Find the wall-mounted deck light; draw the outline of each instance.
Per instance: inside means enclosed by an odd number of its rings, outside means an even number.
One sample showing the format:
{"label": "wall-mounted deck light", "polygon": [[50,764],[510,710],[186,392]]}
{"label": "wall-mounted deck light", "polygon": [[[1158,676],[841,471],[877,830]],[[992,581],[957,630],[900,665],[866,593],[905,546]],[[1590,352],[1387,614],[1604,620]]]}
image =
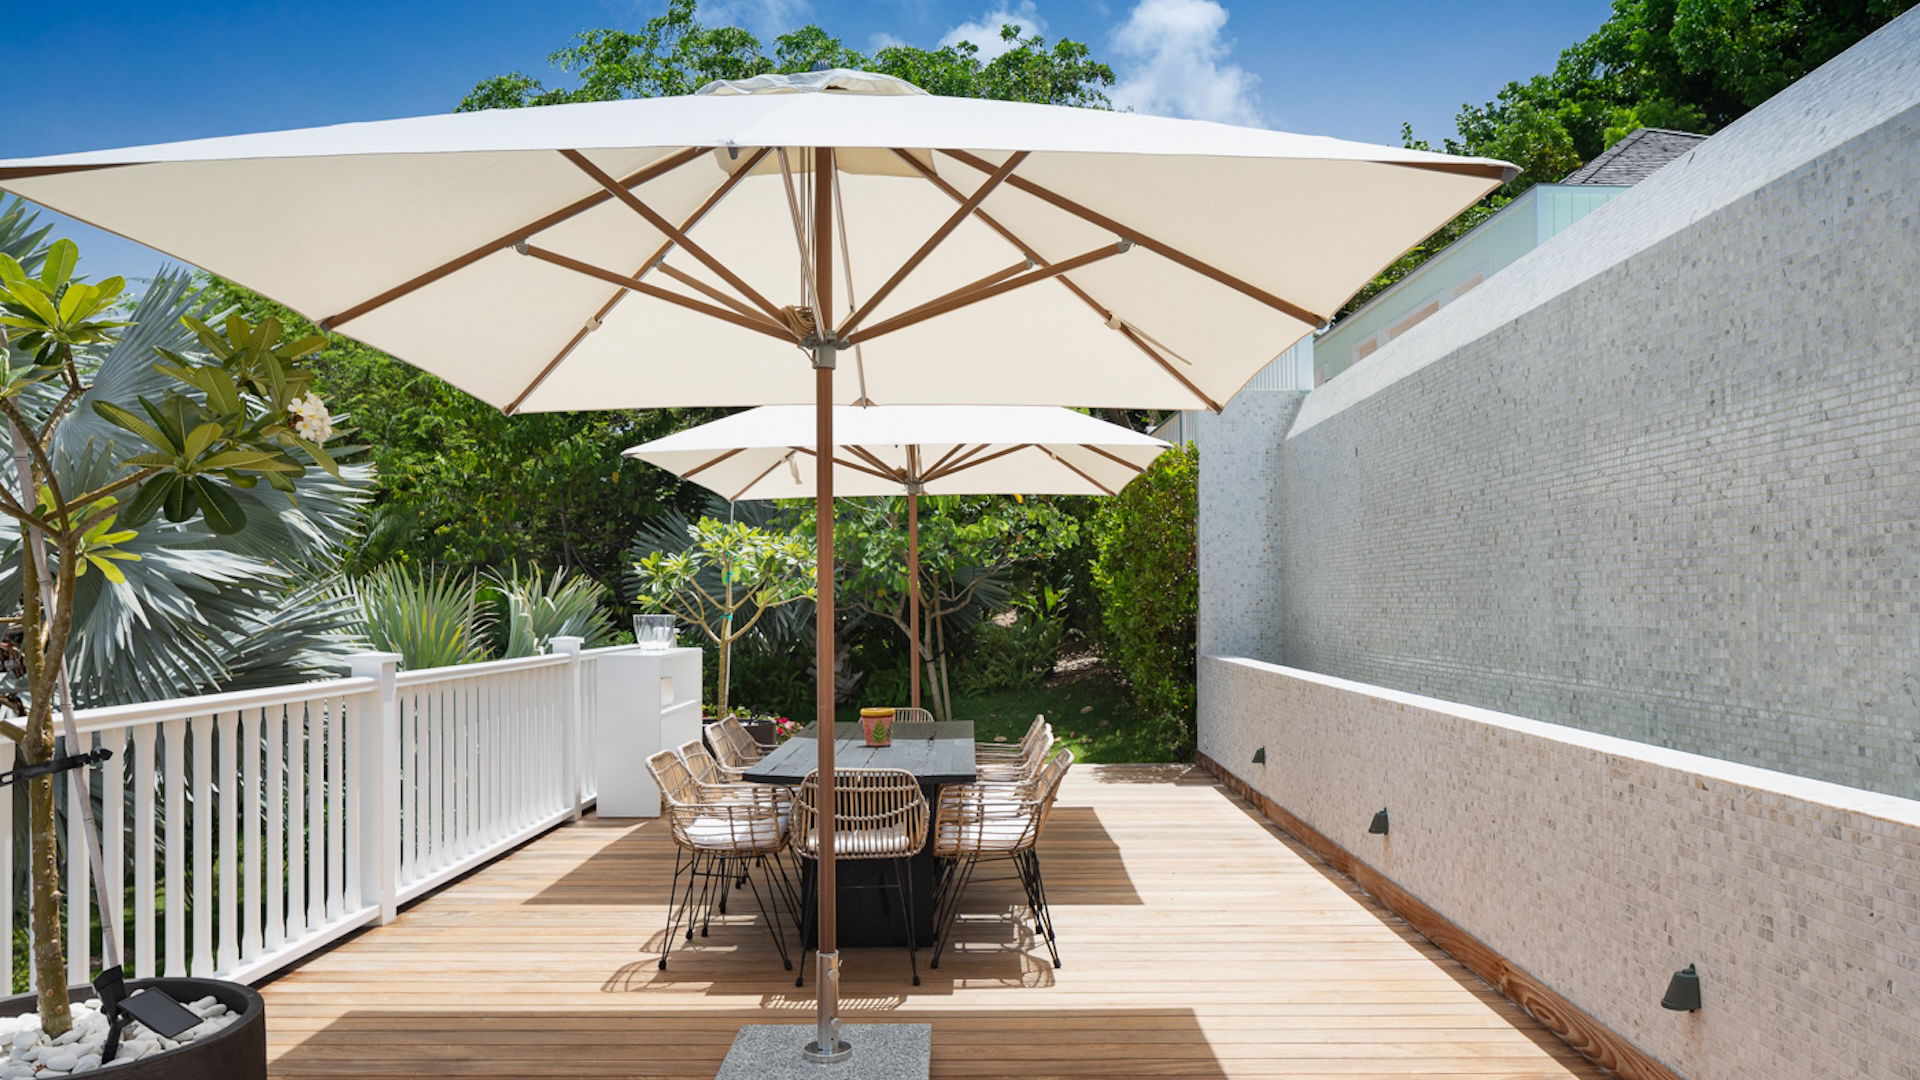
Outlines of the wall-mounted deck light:
{"label": "wall-mounted deck light", "polygon": [[1374,815],[1368,830],[1369,835],[1387,835],[1389,831],[1389,817],[1387,809],[1383,808]]}
{"label": "wall-mounted deck light", "polygon": [[1257,764],[1264,764],[1266,761],[1266,748],[1262,746],[1257,748],[1252,757],[1252,763]]}
{"label": "wall-mounted deck light", "polygon": [[1662,1007],[1670,1010],[1692,1012],[1700,1010],[1702,1005],[1700,982],[1695,965],[1691,964],[1674,973],[1661,1003]]}

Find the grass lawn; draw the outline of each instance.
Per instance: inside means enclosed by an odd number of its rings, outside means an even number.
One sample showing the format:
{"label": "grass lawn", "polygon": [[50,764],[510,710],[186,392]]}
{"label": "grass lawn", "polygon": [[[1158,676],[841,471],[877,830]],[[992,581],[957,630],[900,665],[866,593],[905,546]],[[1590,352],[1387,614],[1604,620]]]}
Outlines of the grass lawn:
{"label": "grass lawn", "polygon": [[[1166,737],[1131,702],[1124,687],[1110,676],[1096,672],[1055,680],[1036,688],[1000,690],[972,696],[954,692],[956,719],[975,722],[977,738],[988,741],[1003,735],[1008,742],[1017,742],[1025,733],[1036,714],[1046,715],[1058,738],[1074,751],[1077,761],[1085,763],[1143,763],[1173,761]],[[841,719],[857,719],[857,709],[844,709]]]}

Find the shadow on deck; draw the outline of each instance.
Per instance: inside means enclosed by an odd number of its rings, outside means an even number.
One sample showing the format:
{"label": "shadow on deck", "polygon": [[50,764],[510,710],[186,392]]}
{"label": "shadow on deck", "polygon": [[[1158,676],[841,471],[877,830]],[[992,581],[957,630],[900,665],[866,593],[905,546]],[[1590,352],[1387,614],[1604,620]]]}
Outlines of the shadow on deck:
{"label": "shadow on deck", "polygon": [[[1204,774],[1183,767],[1111,766],[1075,770],[1042,845],[1064,967],[1055,971],[1018,916],[1016,885],[975,886],[943,966],[912,988],[899,949],[846,949],[845,1019],[932,1023],[935,1076],[1103,1079],[1124,1076],[1285,1078],[1451,1076],[1511,1080],[1601,1075],[1539,1025],[1272,828]],[[555,831],[264,987],[275,1077],[712,1077],[740,1023],[811,1020],[813,992],[792,987],[749,900],[656,970],[673,848],[661,823],[591,820]]]}

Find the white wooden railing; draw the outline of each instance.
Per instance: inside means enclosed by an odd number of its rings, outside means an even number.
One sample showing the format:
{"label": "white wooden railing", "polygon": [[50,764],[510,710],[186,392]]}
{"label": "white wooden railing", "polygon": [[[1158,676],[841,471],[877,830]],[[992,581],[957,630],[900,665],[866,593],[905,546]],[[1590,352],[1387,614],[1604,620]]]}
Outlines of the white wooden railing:
{"label": "white wooden railing", "polygon": [[[354,656],[350,678],[84,711],[76,716],[82,739],[115,755],[93,774],[109,891],[125,897],[121,949],[129,976],[194,975],[246,981],[265,976],[359,927],[386,922],[405,903],[580,813],[593,798],[591,764],[599,709],[591,675],[600,651],[563,637],[550,655],[419,671],[399,672],[393,653]],[[68,857],[65,896],[71,982],[88,980],[103,949],[92,921],[92,888],[86,859]],[[62,776],[56,794],[66,808],[64,851],[84,851],[78,787]],[[0,887],[0,927],[10,927],[22,898]],[[0,882],[11,882],[20,852],[0,841]],[[0,796],[0,839],[13,836],[14,799]],[[0,934],[0,970],[13,970],[12,934]]]}

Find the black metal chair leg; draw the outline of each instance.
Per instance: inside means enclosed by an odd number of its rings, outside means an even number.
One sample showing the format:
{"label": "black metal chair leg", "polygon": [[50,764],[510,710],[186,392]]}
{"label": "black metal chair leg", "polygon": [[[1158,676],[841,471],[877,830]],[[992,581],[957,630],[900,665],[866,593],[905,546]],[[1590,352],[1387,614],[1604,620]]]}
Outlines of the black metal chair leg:
{"label": "black metal chair leg", "polygon": [[[675,934],[682,905],[680,879],[683,867],[691,869],[688,859],[688,853],[676,847],[676,860],[668,901],[668,920],[661,955],[658,961],[658,969],[662,971],[666,968]],[[690,892],[694,880],[690,872],[687,886]]]}
{"label": "black metal chair leg", "polygon": [[1026,872],[1031,875],[1032,889],[1035,900],[1034,912],[1037,930],[1042,934],[1047,945],[1054,968],[1059,969],[1061,965],[1052,922],[1050,908],[1046,898],[1043,876],[1036,849],[1025,852]]}
{"label": "black metal chair leg", "polygon": [[802,962],[799,966],[795,981],[795,987],[803,987],[805,983],[806,955],[813,950],[816,938],[815,930],[816,922],[814,911],[816,900],[817,874],[807,872],[809,868],[803,859],[802,872],[802,908],[801,927],[802,941],[801,950]]}
{"label": "black metal chair leg", "polygon": [[695,918],[688,923],[686,934],[687,940],[693,940],[695,922],[700,926],[700,936],[705,937],[709,934],[713,903],[713,890],[716,862],[725,862],[715,856],[707,855],[707,871],[699,876],[701,881],[698,905],[694,913]]}
{"label": "black metal chair leg", "polygon": [[970,879],[977,857],[954,857],[945,876],[945,886],[935,910],[935,935],[931,964],[937,970],[957,916],[959,902]]}
{"label": "black metal chair leg", "polygon": [[917,969],[917,935],[914,920],[911,877],[907,859],[894,859],[895,886],[901,901],[902,922],[909,951],[913,985],[920,986],[921,982]]}
{"label": "black metal chair leg", "polygon": [[[785,969],[791,971],[794,967],[786,946],[779,919],[776,914],[777,902],[771,908],[766,900],[773,899],[774,888],[770,870],[764,857],[757,860],[763,873],[767,878],[767,897],[762,897],[759,885],[749,877],[748,881],[756,903],[773,939]],[[752,869],[752,861],[748,861],[748,869]]]}

